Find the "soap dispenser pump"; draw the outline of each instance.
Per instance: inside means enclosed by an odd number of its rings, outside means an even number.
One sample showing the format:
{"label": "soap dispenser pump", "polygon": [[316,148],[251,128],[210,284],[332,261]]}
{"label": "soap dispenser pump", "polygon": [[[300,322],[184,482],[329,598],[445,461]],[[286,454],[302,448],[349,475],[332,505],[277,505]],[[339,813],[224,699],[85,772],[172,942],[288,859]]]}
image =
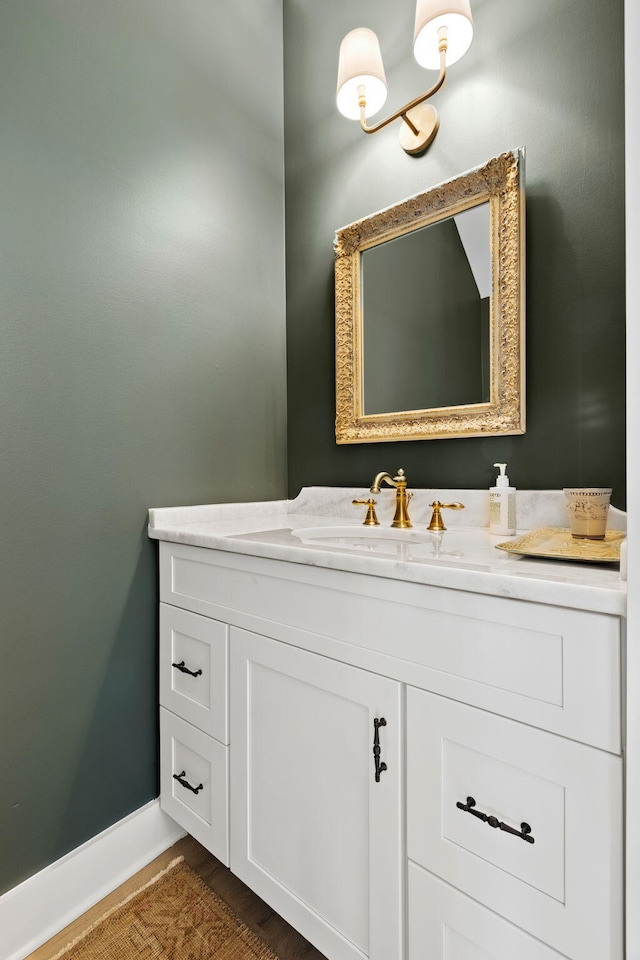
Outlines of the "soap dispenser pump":
{"label": "soap dispenser pump", "polygon": [[500,472],[496,481],[496,485],[489,489],[489,530],[490,534],[513,536],[516,532],[516,488],[509,485],[509,479],[506,473],[506,463],[495,463],[494,467],[498,468]]}

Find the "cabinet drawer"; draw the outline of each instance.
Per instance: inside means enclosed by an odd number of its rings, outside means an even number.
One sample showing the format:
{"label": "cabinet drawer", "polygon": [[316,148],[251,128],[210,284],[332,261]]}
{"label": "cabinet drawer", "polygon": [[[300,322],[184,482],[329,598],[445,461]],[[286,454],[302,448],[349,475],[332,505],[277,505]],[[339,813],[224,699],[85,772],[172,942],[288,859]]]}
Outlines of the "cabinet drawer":
{"label": "cabinet drawer", "polygon": [[[622,771],[620,758],[409,687],[407,694],[407,806],[408,857],[575,960],[619,960],[622,956]],[[499,823],[526,834],[525,822],[532,829],[527,839],[504,830]],[[491,817],[486,823],[462,805]]]}
{"label": "cabinet drawer", "polygon": [[229,865],[228,782],[228,748],[161,707],[160,712],[160,736],[161,740],[160,765],[161,807],[225,865]]}
{"label": "cabinet drawer", "polygon": [[165,604],[160,604],[160,704],[223,743],[228,744],[228,721],[227,696],[228,626],[221,622],[203,617]]}
{"label": "cabinet drawer", "polygon": [[441,881],[410,861],[408,869],[408,960],[503,960],[565,960],[562,955]]}

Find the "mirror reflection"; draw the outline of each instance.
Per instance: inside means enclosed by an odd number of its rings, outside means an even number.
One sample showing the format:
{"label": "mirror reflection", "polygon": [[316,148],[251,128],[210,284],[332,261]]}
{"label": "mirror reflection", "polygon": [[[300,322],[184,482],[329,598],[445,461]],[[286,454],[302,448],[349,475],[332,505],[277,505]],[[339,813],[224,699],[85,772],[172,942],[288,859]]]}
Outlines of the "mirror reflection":
{"label": "mirror reflection", "polygon": [[489,402],[490,397],[490,330],[491,286],[490,209],[487,201],[453,216],[364,250],[361,254],[363,329],[363,413],[367,415]]}

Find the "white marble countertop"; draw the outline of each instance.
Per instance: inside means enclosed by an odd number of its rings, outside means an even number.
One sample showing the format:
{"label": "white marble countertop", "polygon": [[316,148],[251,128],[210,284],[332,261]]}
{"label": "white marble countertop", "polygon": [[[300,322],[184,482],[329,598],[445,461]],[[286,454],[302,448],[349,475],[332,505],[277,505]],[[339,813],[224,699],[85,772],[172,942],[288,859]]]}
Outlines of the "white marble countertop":
{"label": "white marble countertop", "polygon": [[[368,488],[306,487],[292,500],[150,509],[148,534],[151,538],[356,573],[618,615],[626,612],[626,582],[621,580],[618,565],[536,559],[509,554],[495,547],[510,538],[488,534],[488,490],[416,490],[409,506],[413,529],[397,532],[398,540],[371,540],[379,530],[388,537],[394,509],[395,491],[390,488],[375,496],[380,528],[362,528],[365,507],[353,507],[351,500],[369,498]],[[517,491],[517,534],[544,526],[564,527],[567,523],[562,491]],[[466,510],[442,512],[448,530],[437,539],[425,533],[434,499],[446,502],[461,501]],[[291,531],[323,527],[352,528],[355,540],[302,540]],[[607,528],[626,530],[626,514],[611,507]]]}

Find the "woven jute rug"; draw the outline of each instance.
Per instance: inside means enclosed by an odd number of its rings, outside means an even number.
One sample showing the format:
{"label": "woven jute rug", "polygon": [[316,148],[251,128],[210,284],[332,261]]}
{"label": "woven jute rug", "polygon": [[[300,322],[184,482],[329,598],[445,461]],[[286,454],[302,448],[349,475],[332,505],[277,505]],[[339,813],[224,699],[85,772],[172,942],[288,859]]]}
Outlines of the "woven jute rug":
{"label": "woven jute rug", "polygon": [[52,960],[277,960],[276,956],[179,857],[144,886],[108,912],[55,956]]}

